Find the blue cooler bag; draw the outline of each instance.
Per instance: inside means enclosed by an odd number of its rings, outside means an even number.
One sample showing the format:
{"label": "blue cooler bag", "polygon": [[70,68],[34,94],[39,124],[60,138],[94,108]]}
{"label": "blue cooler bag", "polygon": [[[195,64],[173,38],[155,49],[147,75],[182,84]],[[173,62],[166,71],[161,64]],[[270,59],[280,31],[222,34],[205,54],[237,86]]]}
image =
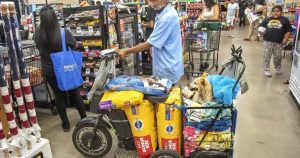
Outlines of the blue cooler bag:
{"label": "blue cooler bag", "polygon": [[81,86],[83,84],[83,80],[81,75],[82,57],[82,52],[78,52],[72,51],[69,47],[69,50],[66,50],[65,34],[65,30],[64,29],[60,29],[61,34],[62,46],[62,52],[52,53],[51,54],[50,53],[53,64],[54,70],[57,80],[58,86],[60,90],[65,91],[71,90]]}

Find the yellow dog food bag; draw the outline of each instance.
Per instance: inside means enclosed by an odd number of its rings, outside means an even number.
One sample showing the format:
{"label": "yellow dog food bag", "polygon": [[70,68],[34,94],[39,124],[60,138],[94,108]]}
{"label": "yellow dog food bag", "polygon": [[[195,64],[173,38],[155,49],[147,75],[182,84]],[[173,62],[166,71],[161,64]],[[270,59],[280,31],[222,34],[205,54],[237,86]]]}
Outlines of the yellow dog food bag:
{"label": "yellow dog food bag", "polygon": [[112,101],[113,107],[115,109],[120,109],[134,105],[138,105],[142,103],[144,98],[144,94],[140,92],[136,91],[106,91],[101,99],[101,101],[99,102]]}
{"label": "yellow dog food bag", "polygon": [[125,108],[124,110],[131,127],[131,128],[134,138],[135,145],[137,149],[138,153],[141,158],[146,158],[150,157],[152,153],[156,150],[157,144],[157,133],[156,129],[155,112],[154,107],[149,101],[145,100],[139,105],[133,106]]}
{"label": "yellow dog food bag", "polygon": [[[180,88],[174,88],[170,93],[168,98],[166,101],[166,103],[162,103],[158,105],[156,114],[157,120],[157,128],[158,134],[159,148],[162,149],[170,149],[175,151],[179,153],[180,155],[181,150],[182,128],[182,118],[180,109],[178,107],[181,105]],[[168,103],[170,104],[165,104]]]}

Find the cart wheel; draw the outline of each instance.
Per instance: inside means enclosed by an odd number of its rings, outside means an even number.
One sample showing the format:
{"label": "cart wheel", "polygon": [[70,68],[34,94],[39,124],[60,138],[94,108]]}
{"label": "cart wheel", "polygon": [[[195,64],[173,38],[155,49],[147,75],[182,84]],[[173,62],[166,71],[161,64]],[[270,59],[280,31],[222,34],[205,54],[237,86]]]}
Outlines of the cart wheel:
{"label": "cart wheel", "polygon": [[58,113],[56,107],[53,106],[51,109],[52,116],[53,115],[57,115]]}
{"label": "cart wheel", "polygon": [[153,153],[150,158],[181,158],[181,157],[178,153],[173,150],[166,149],[162,149],[160,150],[159,150]]}

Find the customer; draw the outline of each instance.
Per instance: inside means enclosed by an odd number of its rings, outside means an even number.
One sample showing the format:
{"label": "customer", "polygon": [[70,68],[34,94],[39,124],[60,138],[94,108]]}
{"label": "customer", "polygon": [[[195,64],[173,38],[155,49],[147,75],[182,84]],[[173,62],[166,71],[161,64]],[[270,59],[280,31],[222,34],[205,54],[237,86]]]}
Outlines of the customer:
{"label": "customer", "polygon": [[239,16],[240,20],[239,22],[239,26],[245,26],[246,24],[246,18],[245,11],[248,5],[247,0],[239,0]]}
{"label": "customer", "polygon": [[152,48],[152,54],[153,76],[164,78],[171,80],[173,84],[176,84],[180,79],[184,72],[183,63],[183,58],[181,40],[181,35],[180,28],[179,19],[178,15],[176,11],[172,6],[173,5],[168,4],[168,0],[149,0],[151,7],[155,10],[157,14],[155,20],[155,24],[154,29],[147,41],[130,48],[119,50],[120,55],[124,57],[125,56],[132,53],[136,53]]}
{"label": "customer", "polygon": [[[204,9],[203,9],[201,14],[198,19],[198,20],[203,21],[216,21],[220,19],[220,11],[219,7],[215,2],[214,0],[204,0]],[[200,65],[200,71],[205,71],[209,66],[208,60],[209,60],[211,56],[211,52],[207,52],[205,53],[200,53],[201,62]],[[212,46],[213,42],[217,40],[218,39],[214,39],[215,37],[215,33],[217,32],[209,32],[207,35],[207,44],[208,46]],[[208,49],[210,49],[209,47]]]}
{"label": "customer", "polygon": [[271,77],[270,66],[270,61],[273,54],[273,60],[276,71],[276,74],[279,75],[282,73],[281,68],[282,55],[282,51],[288,40],[290,36],[291,30],[291,26],[289,20],[285,17],[282,16],[282,7],[279,5],[277,5],[272,8],[272,16],[264,20],[261,25],[259,29],[259,32],[264,35],[263,36],[264,42],[263,41],[264,47],[264,59],[263,63],[264,69],[264,75],[267,77]]}
{"label": "customer", "polygon": [[229,28],[228,27],[228,32],[227,36],[233,38],[235,37],[231,34],[231,33],[234,27],[236,21],[238,21],[239,11],[239,5],[234,1],[236,0],[230,0],[230,2],[227,6],[227,12],[226,21],[227,25]]}
{"label": "customer", "polygon": [[[150,6],[148,5],[149,6],[146,9],[146,16],[145,20],[147,20],[142,22],[142,26],[146,29],[145,36],[145,37],[147,40],[150,36],[152,32],[154,27],[154,23],[156,14],[155,10]],[[149,4],[147,0],[146,2],[147,4]]]}
{"label": "customer", "polygon": [[[38,50],[40,51],[42,68],[43,73],[47,81],[51,87],[54,92],[55,98],[55,105],[58,111],[60,117],[62,121],[62,127],[65,132],[70,131],[70,124],[67,116],[66,107],[66,96],[65,92],[59,89],[53,67],[53,64],[50,55],[51,53],[60,52],[62,51],[61,38],[60,30],[56,15],[54,11],[51,6],[47,5],[42,8],[40,12],[40,26],[36,30],[34,39],[37,45]],[[81,117],[81,119],[86,117],[86,114],[83,101],[81,97],[79,88],[69,91],[70,99],[74,102],[77,109]],[[66,42],[67,46],[73,49],[77,47],[77,42],[70,32],[66,28],[65,30]]]}
{"label": "customer", "polygon": [[204,7],[201,14],[198,19],[199,20],[219,20],[220,12],[219,7],[215,2],[214,0],[204,0]]}
{"label": "customer", "polygon": [[256,14],[256,15],[260,17],[259,19],[251,23],[250,22],[248,37],[243,40],[246,41],[251,41],[251,36],[252,38],[253,33],[255,33],[255,41],[259,41],[259,38],[258,33],[255,32],[257,31],[260,21],[260,19],[264,18],[264,17],[263,13],[265,12],[267,8],[266,1],[264,0],[254,0],[254,11]]}

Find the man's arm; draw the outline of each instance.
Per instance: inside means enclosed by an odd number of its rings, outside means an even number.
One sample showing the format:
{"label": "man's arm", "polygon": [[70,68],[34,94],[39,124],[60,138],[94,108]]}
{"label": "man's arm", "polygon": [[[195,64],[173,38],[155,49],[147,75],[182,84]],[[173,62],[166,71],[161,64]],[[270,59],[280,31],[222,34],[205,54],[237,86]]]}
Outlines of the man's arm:
{"label": "man's arm", "polygon": [[154,28],[154,21],[152,20],[147,23],[142,23],[142,27],[143,26],[147,28],[152,28],[150,29]]}
{"label": "man's arm", "polygon": [[150,49],[152,46],[151,44],[147,42],[142,42],[144,43],[141,43],[133,47],[129,48],[122,49],[118,51],[122,58],[123,57],[124,57],[129,54],[136,53],[146,50]]}

